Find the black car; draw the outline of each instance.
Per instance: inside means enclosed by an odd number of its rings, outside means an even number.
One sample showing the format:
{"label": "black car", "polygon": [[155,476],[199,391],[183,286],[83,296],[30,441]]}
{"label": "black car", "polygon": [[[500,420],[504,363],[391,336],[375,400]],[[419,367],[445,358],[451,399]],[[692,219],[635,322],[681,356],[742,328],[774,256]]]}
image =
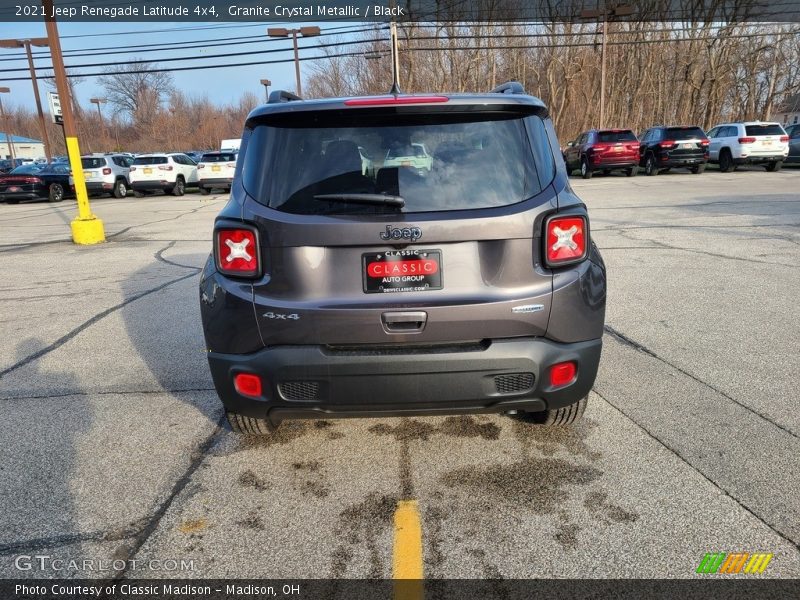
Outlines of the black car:
{"label": "black car", "polygon": [[672,168],[689,168],[692,173],[699,174],[704,172],[709,156],[709,140],[702,128],[695,126],[657,126],[647,130],[640,138],[640,164],[646,175],[655,176],[661,171],[667,171]]}
{"label": "black car", "polygon": [[800,163],[800,123],[789,125],[784,128],[789,137],[789,154],[785,161],[788,164],[795,164]]}
{"label": "black car", "polygon": [[73,188],[70,178],[70,169],[68,164],[34,164],[20,166],[9,173],[0,175],[0,202],[5,202],[9,204],[16,204],[21,200],[40,200],[45,199],[51,202],[58,202],[73,194]]}
{"label": "black car", "polygon": [[[247,116],[229,201],[213,223],[213,251],[202,272],[199,291],[202,320],[212,377],[233,431],[266,435],[284,419],[378,416],[505,413],[530,424],[567,425],[581,417],[598,370],[604,325],[606,282],[604,262],[591,239],[587,207],[571,188],[549,112],[542,101],[526,94],[520,84],[512,81],[484,94],[389,95],[305,101],[283,90]],[[432,160],[424,175],[414,164],[385,164],[365,170],[362,156],[386,157],[390,147],[424,145]]]}

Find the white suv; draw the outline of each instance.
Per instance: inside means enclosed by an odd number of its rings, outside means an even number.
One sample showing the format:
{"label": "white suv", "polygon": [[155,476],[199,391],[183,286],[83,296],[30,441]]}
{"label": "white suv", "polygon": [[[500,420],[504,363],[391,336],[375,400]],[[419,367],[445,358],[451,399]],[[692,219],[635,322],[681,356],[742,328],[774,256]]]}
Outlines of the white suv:
{"label": "white suv", "polygon": [[752,122],[721,124],[708,131],[709,145],[709,162],[719,164],[721,172],[731,172],[740,164],[763,164],[769,172],[779,171],[789,152],[789,137],[779,123],[756,121]]}
{"label": "white suv", "polygon": [[209,195],[213,188],[219,188],[230,191],[235,171],[237,155],[237,151],[220,151],[218,152],[208,152],[203,154],[197,166],[198,182],[198,186],[202,195]]}
{"label": "white suv", "polygon": [[121,154],[94,154],[83,156],[81,160],[86,187],[88,194],[111,194],[117,198],[125,198],[129,187],[129,169],[133,159]]}
{"label": "white suv", "polygon": [[187,186],[196,184],[198,180],[197,165],[191,158],[181,153],[139,155],[135,158],[131,167],[129,176],[131,187],[137,197],[142,197],[144,193],[159,190],[179,196],[183,195]]}

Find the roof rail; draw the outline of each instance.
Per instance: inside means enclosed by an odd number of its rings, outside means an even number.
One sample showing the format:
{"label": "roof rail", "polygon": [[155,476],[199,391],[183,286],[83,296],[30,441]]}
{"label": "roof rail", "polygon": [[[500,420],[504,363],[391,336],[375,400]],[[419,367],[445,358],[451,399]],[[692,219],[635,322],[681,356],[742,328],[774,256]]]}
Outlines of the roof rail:
{"label": "roof rail", "polygon": [[268,100],[269,104],[277,103],[281,103],[293,101],[300,101],[303,99],[296,94],[283,90],[275,90],[270,93]]}
{"label": "roof rail", "polygon": [[521,83],[517,81],[509,81],[498,86],[491,90],[491,93],[500,93],[521,94],[525,94],[525,90]]}

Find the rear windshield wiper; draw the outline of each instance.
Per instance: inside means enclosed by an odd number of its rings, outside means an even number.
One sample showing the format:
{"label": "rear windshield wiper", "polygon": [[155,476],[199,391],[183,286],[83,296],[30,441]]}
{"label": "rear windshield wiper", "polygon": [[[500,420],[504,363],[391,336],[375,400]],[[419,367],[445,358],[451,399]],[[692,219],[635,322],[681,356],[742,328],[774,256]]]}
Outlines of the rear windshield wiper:
{"label": "rear windshield wiper", "polygon": [[368,204],[382,205],[402,208],[405,204],[405,200],[400,196],[380,194],[364,193],[339,193],[335,194],[320,194],[313,196],[317,200],[339,202],[344,202]]}

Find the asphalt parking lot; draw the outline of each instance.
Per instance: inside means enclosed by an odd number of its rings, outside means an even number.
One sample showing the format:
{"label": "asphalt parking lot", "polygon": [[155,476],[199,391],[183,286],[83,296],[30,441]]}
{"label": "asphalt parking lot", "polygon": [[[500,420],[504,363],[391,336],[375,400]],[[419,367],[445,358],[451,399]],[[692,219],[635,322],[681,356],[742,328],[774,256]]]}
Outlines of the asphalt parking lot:
{"label": "asphalt parking lot", "polygon": [[[800,578],[800,414],[797,409],[800,347],[800,228],[800,170],[741,169],[737,172],[573,179],[572,185],[589,206],[594,235],[610,271],[607,328],[600,371],[584,422],[570,430],[539,430],[505,416],[287,422],[276,437],[261,441],[239,437],[224,426],[205,360],[197,296],[198,270],[209,253],[211,225],[225,195],[92,200],[93,211],[105,221],[108,244],[80,248],[69,242],[69,222],[76,213],[74,202],[0,205],[0,380],[3,421],[0,502],[0,574],[4,577],[107,577],[120,574],[109,570],[57,570],[49,563],[20,571],[18,556],[43,555],[58,559],[128,559],[126,577],[392,577],[394,511],[399,500],[416,500],[421,518],[425,578],[623,577],[628,578],[692,577],[704,554],[712,552],[773,552],[765,577]],[[186,570],[154,570],[151,561],[189,560]]]}

